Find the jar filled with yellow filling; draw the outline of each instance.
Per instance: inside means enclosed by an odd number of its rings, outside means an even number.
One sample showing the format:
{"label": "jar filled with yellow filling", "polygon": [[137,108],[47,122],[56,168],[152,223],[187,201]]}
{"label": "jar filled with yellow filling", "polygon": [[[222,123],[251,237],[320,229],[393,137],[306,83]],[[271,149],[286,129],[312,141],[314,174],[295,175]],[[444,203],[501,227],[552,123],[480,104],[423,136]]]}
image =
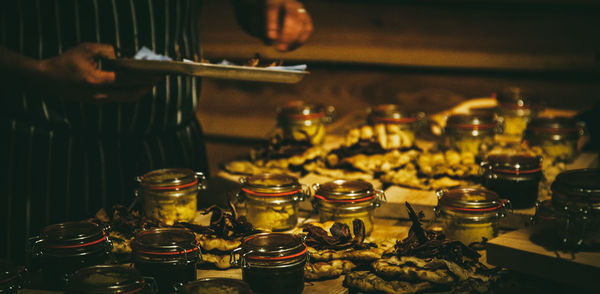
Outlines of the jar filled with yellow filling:
{"label": "jar filled with yellow filling", "polygon": [[481,188],[458,188],[450,190],[438,190],[436,193],[438,197],[438,205],[435,209],[436,217],[436,221],[441,226],[443,231],[447,238],[460,241],[466,245],[475,243],[479,243],[485,240],[489,240],[497,236],[499,220],[506,215],[507,210],[510,206],[510,202],[499,198],[497,194],[491,191]]}
{"label": "jar filled with yellow filling", "polygon": [[298,219],[298,207],[300,202],[310,195],[308,187],[299,183],[297,178],[286,174],[261,174],[252,176],[241,178],[242,187],[237,196],[238,201],[248,221],[255,227],[262,230],[275,231],[283,231],[291,229],[296,226]]}
{"label": "jar filled with yellow filling", "polygon": [[494,136],[502,131],[502,126],[498,121],[497,117],[493,113],[481,112],[482,113],[464,114],[459,114],[453,115],[448,118],[445,130],[445,135],[447,143],[450,147],[462,153],[471,153],[480,156],[491,149],[494,143]]}
{"label": "jar filled with yellow filling", "polygon": [[535,104],[536,102],[532,94],[525,91],[518,87],[508,87],[503,89],[498,93],[496,98],[498,103],[497,113],[503,122],[503,134],[510,137],[521,138],[526,128],[529,121],[536,116],[539,111],[539,106]]}
{"label": "jar filled with yellow filling", "polygon": [[313,207],[318,211],[319,217],[321,222],[330,221],[340,222],[348,225],[353,232],[353,227],[352,223],[354,219],[361,219],[365,227],[365,232],[368,236],[373,230],[374,224],[374,209],[380,206],[385,200],[385,195],[383,191],[374,189],[371,183],[360,180],[346,181],[344,179],[313,185],[314,195],[312,201]]}
{"label": "jar filled with yellow filling", "polygon": [[319,104],[309,104],[302,101],[292,101],[278,109],[277,120],[278,127],[281,131],[284,138],[294,141],[307,141],[314,145],[318,145],[324,142],[326,131],[325,126],[333,120],[335,110],[332,106],[326,107]]}
{"label": "jar filled with yellow filling", "polygon": [[[384,125],[385,138],[386,138],[388,142],[380,142],[382,146],[389,145],[394,148],[408,148],[413,146],[415,141],[416,133],[423,124],[425,116],[424,112],[411,113],[405,112],[398,105],[392,104],[382,104],[371,107],[368,110],[367,124],[373,126],[377,133],[380,129],[379,125]],[[378,137],[382,137],[380,133]],[[377,138],[381,140],[383,138]]]}
{"label": "jar filled with yellow filling", "polygon": [[578,154],[578,145],[580,137],[584,135],[584,124],[572,118],[564,117],[555,117],[553,118],[539,118],[533,119],[528,125],[524,137],[524,139],[529,146],[539,146],[551,161],[559,161],[570,162],[574,160]]}
{"label": "jar filled with yellow filling", "polygon": [[152,171],[136,179],[140,186],[136,193],[141,199],[144,212],[146,216],[154,218],[168,225],[171,225],[179,221],[187,222],[191,221],[195,218],[197,207],[197,192],[206,188],[206,178],[202,173],[193,171],[188,169],[180,169],[172,168]]}

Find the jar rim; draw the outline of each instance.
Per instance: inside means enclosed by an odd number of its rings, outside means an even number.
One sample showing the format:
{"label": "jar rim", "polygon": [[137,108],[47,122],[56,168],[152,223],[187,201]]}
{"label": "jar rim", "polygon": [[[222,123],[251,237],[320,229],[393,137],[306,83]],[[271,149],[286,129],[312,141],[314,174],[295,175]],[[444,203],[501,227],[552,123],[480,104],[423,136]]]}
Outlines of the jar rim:
{"label": "jar rim", "polygon": [[573,134],[578,135],[582,130],[582,124],[576,120],[570,117],[539,117],[533,119],[528,123],[527,127],[531,132],[545,134]]}
{"label": "jar rim", "polygon": [[282,261],[294,259],[307,253],[307,247],[304,243],[303,239],[300,235],[284,233],[272,233],[260,233],[245,237],[242,241],[241,247],[245,253],[245,258],[258,261]]}
{"label": "jar rim", "polygon": [[422,112],[416,112],[414,113],[403,111],[399,105],[395,104],[380,104],[371,107],[367,109],[368,115],[368,120],[372,123],[391,123],[404,124],[413,123],[418,121],[424,118],[425,114]]}
{"label": "jar rim", "polygon": [[298,100],[296,101],[292,101],[278,108],[277,113],[277,117],[279,121],[308,120],[325,118],[326,114],[324,105],[320,104],[315,104],[307,103],[303,101]]}
{"label": "jar rim", "polygon": [[490,130],[498,127],[498,122],[495,116],[491,113],[481,113],[479,114],[473,113],[469,114],[455,114],[448,117],[447,122],[447,127],[450,129],[477,130]]}
{"label": "jar rim", "polygon": [[518,153],[514,154],[504,153],[494,153],[492,154],[488,154],[485,161],[481,163],[482,166],[490,169],[494,172],[505,174],[514,174],[516,175],[538,173],[542,171],[542,157],[538,155],[534,155],[526,153]]}
{"label": "jar rim", "polygon": [[182,168],[166,168],[164,169],[152,170],[139,177],[139,182],[144,188],[152,190],[177,190],[191,187],[198,184],[198,178],[196,172],[190,169]]}
{"label": "jar rim", "polygon": [[493,212],[501,209],[506,205],[507,201],[502,199],[493,191],[481,188],[474,187],[467,187],[463,188],[457,188],[449,190],[437,190],[438,198],[438,204],[440,207],[449,209],[454,211],[471,212]]}
{"label": "jar rim", "polygon": [[40,245],[42,248],[53,249],[67,249],[82,248],[98,244],[106,241],[107,237],[106,232],[96,223],[85,221],[81,221],[77,222],[66,222],[50,225],[43,228],[40,234]]}
{"label": "jar rim", "polygon": [[600,209],[600,168],[590,168],[586,169],[578,169],[566,171],[559,174],[551,185],[552,195],[552,200],[555,206],[565,206],[570,204],[574,204],[577,206],[588,206],[596,209]]}
{"label": "jar rim", "polygon": [[376,194],[372,184],[362,180],[336,180],[324,183],[315,185],[315,197],[324,201],[331,202],[361,202],[376,199]]}
{"label": "jar rim", "polygon": [[144,230],[136,235],[132,242],[133,255],[139,254],[151,256],[168,256],[177,257],[183,255],[187,256],[189,254],[199,255],[200,251],[199,244],[193,232],[187,229],[181,228],[152,228],[154,229]]}
{"label": "jar rim", "polygon": [[[146,284],[145,280],[138,271],[131,267],[120,265],[96,265],[76,270],[70,278],[69,288],[67,293],[73,292],[76,293],[84,290],[88,293],[117,293],[130,294],[140,292],[145,288]],[[92,275],[97,275],[106,276],[110,274],[111,279],[116,279],[111,282],[107,281],[103,283],[96,283],[88,282],[84,279]]]}

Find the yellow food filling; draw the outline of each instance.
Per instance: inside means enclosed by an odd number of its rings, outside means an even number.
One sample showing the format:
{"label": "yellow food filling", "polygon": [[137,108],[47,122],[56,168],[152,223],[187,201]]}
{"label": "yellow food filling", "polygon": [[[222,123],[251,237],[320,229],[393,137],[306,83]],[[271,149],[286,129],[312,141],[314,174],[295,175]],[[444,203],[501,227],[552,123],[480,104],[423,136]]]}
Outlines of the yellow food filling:
{"label": "yellow food filling", "polygon": [[527,117],[519,116],[511,116],[505,115],[507,116],[503,116],[504,120],[504,130],[503,134],[506,135],[511,136],[515,136],[520,137],[526,129],[527,127],[528,119]]}
{"label": "yellow food filling", "polygon": [[196,215],[197,203],[196,192],[177,197],[170,197],[150,195],[144,195],[143,203],[143,207],[145,215],[158,220],[168,225],[173,225],[174,223],[179,221],[186,222],[192,221]]}
{"label": "yellow food filling", "polygon": [[298,208],[296,203],[274,204],[264,204],[253,201],[249,201],[246,205],[246,218],[252,225],[259,229],[273,231],[282,231],[291,229],[297,224],[298,214]]}

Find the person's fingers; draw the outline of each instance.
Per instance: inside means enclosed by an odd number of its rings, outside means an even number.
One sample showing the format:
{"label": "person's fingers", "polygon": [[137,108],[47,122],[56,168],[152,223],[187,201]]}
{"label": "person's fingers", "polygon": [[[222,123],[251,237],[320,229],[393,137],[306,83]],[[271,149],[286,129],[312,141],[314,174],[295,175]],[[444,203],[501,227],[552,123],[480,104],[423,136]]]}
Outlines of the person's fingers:
{"label": "person's fingers", "polygon": [[305,43],[312,33],[314,28],[313,25],[312,20],[309,14],[305,13],[301,15],[301,17],[303,21],[303,30],[301,30],[300,35],[299,35],[297,40],[295,41],[299,44]]}
{"label": "person's fingers", "polygon": [[86,82],[89,84],[94,85],[99,85],[114,84],[116,79],[116,74],[115,72],[103,71],[98,69],[94,69],[86,78]]}
{"label": "person's fingers", "polygon": [[278,40],[277,49],[281,51],[286,51],[298,38],[300,34],[303,27],[303,24],[301,20],[300,15],[306,13],[300,4],[296,2],[292,3],[286,4],[285,8],[286,10],[282,28],[281,33]]}
{"label": "person's fingers", "polygon": [[94,57],[102,57],[110,59],[112,59],[116,58],[116,56],[114,48],[112,45],[101,43],[85,43],[86,47],[91,55]]}
{"label": "person's fingers", "polygon": [[275,1],[267,1],[265,9],[266,33],[267,39],[274,40],[278,38],[280,28],[279,27],[279,23],[280,5]]}

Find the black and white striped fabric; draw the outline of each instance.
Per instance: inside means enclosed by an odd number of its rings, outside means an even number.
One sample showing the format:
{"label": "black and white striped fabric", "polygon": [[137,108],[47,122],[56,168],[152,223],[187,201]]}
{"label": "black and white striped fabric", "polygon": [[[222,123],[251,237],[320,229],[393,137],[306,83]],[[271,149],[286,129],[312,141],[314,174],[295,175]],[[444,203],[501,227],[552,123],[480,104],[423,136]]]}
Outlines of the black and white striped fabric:
{"label": "black and white striped fabric", "polygon": [[[206,161],[201,129],[194,114],[200,88],[200,80],[193,77],[168,76],[138,103],[94,105],[75,102],[57,97],[19,93],[6,89],[0,89],[0,154],[2,158],[2,194],[0,198],[0,257],[8,257],[19,263],[23,261],[26,238],[36,234],[47,224],[90,217],[101,207],[109,207],[116,203],[127,204],[132,201],[134,188],[133,177],[154,169],[168,167],[185,167],[206,172]],[[122,56],[131,56],[143,45],[163,55],[192,58],[200,54],[199,31],[199,15],[200,1],[194,0],[7,0],[0,7],[0,42],[4,47],[36,59],[43,59],[55,56],[83,42],[95,42],[112,44]]]}

